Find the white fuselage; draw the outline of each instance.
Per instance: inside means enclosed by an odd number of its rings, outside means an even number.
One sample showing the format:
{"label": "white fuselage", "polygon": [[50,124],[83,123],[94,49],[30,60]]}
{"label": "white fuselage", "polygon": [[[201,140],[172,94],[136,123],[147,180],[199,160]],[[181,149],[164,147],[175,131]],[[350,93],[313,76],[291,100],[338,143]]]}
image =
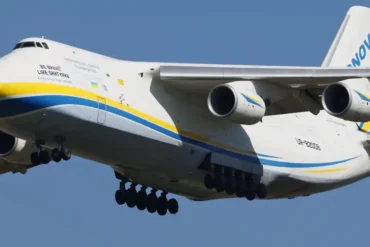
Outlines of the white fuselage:
{"label": "white fuselage", "polygon": [[186,196],[196,200],[203,200],[226,197],[226,194],[208,190],[202,185],[205,172],[197,168],[207,154],[212,152],[216,161],[220,164],[242,170],[263,173],[262,180],[269,185],[269,198],[285,198],[312,194],[342,186],[368,176],[370,171],[369,156],[363,144],[368,135],[359,131],[356,124],[332,117],[322,111],[317,117],[309,113],[302,113],[263,117],[263,122],[248,126],[232,123],[225,119],[216,118],[208,111],[206,99],[165,85],[156,79],[153,69],[158,63],[131,62],[114,59],[51,41],[46,41],[51,49],[31,48],[17,49],[0,59],[0,110],[0,130],[29,141],[43,140],[48,147],[56,147],[55,137],[63,136],[74,155],[106,164],[120,171],[138,183]]}

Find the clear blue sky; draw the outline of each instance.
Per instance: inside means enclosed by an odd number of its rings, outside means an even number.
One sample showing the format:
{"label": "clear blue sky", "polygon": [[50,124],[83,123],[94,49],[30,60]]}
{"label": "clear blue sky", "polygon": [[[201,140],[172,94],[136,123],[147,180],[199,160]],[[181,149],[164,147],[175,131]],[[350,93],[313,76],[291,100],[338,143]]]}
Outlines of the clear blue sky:
{"label": "clear blue sky", "polygon": [[[259,246],[352,246],[368,243],[370,213],[370,179],[335,191],[300,199],[273,201],[249,201],[242,199],[225,200],[206,202],[194,202],[179,197],[180,209],[179,215],[162,217],[115,204],[114,193],[118,185],[111,169],[103,165],[73,157],[70,162],[53,163],[30,170],[27,175],[0,175],[0,246],[87,246],[91,247],[106,246],[250,246],[255,244]],[[42,36],[97,52],[123,59],[157,61],[246,64],[287,65],[320,65],[349,7],[353,5],[370,5],[368,1],[332,0],[295,1],[291,0],[275,1],[221,1],[217,0],[157,1],[82,1],[72,0],[54,1],[2,0],[1,5],[0,23],[1,37],[0,54],[4,55],[11,50],[18,40],[31,36]]]}

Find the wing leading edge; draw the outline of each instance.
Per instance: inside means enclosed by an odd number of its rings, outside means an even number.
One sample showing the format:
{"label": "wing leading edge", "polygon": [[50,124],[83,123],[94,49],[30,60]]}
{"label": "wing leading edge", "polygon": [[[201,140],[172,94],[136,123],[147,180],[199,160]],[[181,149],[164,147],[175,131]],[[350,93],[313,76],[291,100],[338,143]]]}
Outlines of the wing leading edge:
{"label": "wing leading edge", "polygon": [[342,67],[335,68],[331,67],[300,67],[278,66],[248,66],[226,65],[161,65],[159,68],[159,78],[163,81],[169,81],[174,84],[179,83],[183,84],[183,81],[213,81],[217,85],[221,81],[244,80],[252,80],[257,81],[261,80],[270,82],[283,87],[298,88],[321,88],[331,83],[348,79],[357,78],[370,78],[370,68],[364,68]]}

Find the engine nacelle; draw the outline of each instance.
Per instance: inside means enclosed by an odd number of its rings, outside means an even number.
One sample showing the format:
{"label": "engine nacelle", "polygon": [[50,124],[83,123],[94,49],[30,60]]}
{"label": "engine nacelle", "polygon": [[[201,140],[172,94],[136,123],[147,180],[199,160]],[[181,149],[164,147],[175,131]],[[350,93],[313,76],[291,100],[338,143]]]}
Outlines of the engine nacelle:
{"label": "engine nacelle", "polygon": [[1,158],[8,161],[13,162],[20,164],[30,164],[30,154],[32,151],[32,147],[26,144],[28,143],[24,140],[10,135],[6,133],[0,131],[0,158]]}
{"label": "engine nacelle", "polygon": [[[366,81],[367,87],[361,87],[366,90],[356,90],[351,87],[343,82],[338,82],[327,86],[322,95],[322,104],[325,110],[330,114],[337,117],[347,120],[357,122],[366,122],[370,121],[370,90],[366,89],[370,84]],[[359,82],[358,84],[352,83],[357,86],[358,86],[364,83]]]}
{"label": "engine nacelle", "polygon": [[266,112],[266,108],[264,100],[257,94],[255,90],[252,82],[246,81],[242,81],[238,82],[233,82],[219,85],[212,89],[208,96],[207,102],[209,110],[214,116],[222,118],[226,118],[232,121],[240,124],[244,124],[251,125],[261,121]]}

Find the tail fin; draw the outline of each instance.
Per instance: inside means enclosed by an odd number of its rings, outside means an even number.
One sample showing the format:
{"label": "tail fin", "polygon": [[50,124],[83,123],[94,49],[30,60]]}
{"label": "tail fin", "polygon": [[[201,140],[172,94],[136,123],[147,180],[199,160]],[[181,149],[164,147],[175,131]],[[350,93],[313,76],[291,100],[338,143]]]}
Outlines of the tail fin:
{"label": "tail fin", "polygon": [[352,67],[370,67],[370,8],[359,6],[354,6],[349,9],[341,26],[322,64],[323,67],[341,67],[345,66]]}
{"label": "tail fin", "polygon": [[[354,6],[349,9],[341,26],[325,58],[322,64],[323,67],[341,67],[345,66],[352,67],[370,67],[370,8],[358,6]],[[370,133],[370,122],[361,122],[357,124],[360,131]]]}

